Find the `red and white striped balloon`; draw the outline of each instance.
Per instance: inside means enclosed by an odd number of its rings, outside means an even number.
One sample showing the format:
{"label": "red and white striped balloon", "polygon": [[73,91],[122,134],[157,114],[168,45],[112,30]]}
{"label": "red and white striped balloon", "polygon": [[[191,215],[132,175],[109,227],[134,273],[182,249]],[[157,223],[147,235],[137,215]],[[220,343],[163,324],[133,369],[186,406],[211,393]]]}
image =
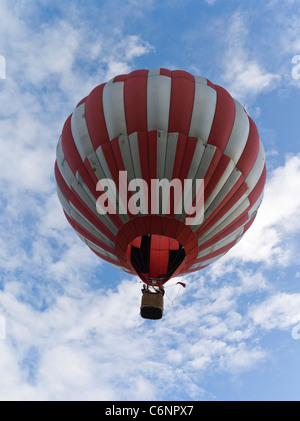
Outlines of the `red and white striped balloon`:
{"label": "red and white striped balloon", "polygon": [[[137,70],[125,75],[120,75],[98,86],[80,102],[65,123],[58,143],[55,167],[58,195],[67,219],[82,240],[100,257],[127,272],[139,275],[148,284],[156,280],[161,285],[170,278],[169,251],[184,249],[184,259],[173,272],[172,276],[199,270],[217,260],[238,242],[252,223],[262,199],[266,176],[264,149],[255,124],[238,101],[234,100],[226,90],[204,78],[180,70],[155,69],[151,70]],[[196,225],[186,225],[185,214],[108,214],[99,214],[95,206],[98,198],[97,181],[103,179],[112,179],[118,187],[120,171],[127,171],[127,183],[138,178],[145,180],[150,186],[150,179],[204,179],[204,219]],[[142,238],[150,235],[151,241],[146,269],[137,270],[131,259],[131,248],[140,246]]]}

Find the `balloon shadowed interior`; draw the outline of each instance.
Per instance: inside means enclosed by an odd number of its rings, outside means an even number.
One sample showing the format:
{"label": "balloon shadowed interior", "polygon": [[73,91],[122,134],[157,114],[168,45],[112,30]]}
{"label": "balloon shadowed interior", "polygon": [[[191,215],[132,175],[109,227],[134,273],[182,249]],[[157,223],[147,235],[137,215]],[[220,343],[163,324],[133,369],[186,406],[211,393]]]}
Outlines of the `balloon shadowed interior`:
{"label": "balloon shadowed interior", "polygon": [[184,248],[176,239],[165,236],[153,234],[138,236],[128,245],[127,252],[127,257],[136,272],[143,281],[150,285],[154,283],[161,285],[171,278],[184,261],[186,256]]}

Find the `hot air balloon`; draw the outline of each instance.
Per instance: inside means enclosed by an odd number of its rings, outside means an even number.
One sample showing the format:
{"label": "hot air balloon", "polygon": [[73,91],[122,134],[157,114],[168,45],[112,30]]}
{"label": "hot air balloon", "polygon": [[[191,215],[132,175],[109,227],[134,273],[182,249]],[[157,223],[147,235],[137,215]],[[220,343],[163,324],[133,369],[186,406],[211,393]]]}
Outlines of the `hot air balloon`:
{"label": "hot air balloon", "polygon": [[[224,88],[213,84],[207,79],[179,70],[173,71],[162,69],[139,70],[117,76],[93,89],[88,96],[81,100],[65,122],[57,147],[55,170],[58,196],[67,219],[80,238],[96,255],[128,273],[138,275],[144,283],[141,308],[142,317],[155,319],[162,318],[164,285],[171,277],[187,274],[204,268],[221,257],[239,241],[252,224],[263,197],[266,174],[264,149],[255,124],[240,103],[234,99]],[[189,212],[181,203],[194,205],[197,196],[202,198],[200,209],[192,205],[194,212],[192,223],[187,223]],[[202,180],[201,188],[197,189],[197,180]],[[154,193],[150,186],[156,186],[162,181]],[[180,191],[180,185],[189,187]]]}

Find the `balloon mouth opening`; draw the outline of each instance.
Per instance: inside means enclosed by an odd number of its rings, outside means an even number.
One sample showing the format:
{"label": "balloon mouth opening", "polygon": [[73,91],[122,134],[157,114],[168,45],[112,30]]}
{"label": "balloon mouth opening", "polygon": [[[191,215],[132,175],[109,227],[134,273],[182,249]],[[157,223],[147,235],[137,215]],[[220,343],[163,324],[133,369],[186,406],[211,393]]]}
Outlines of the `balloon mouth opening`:
{"label": "balloon mouth opening", "polygon": [[138,275],[146,284],[159,286],[163,284],[174,275],[184,262],[186,255],[184,248],[176,239],[169,237],[156,234],[145,234],[137,237],[128,244],[127,253],[127,258]]}

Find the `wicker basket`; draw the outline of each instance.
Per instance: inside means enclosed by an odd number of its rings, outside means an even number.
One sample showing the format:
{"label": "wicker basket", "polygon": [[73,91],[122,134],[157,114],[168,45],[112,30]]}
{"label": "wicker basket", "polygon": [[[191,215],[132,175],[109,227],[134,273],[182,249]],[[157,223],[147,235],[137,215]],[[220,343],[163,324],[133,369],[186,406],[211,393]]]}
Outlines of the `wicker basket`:
{"label": "wicker basket", "polygon": [[144,293],[142,297],[140,311],[141,317],[149,319],[158,319],[162,318],[163,314],[163,296],[161,292],[153,293],[148,291]]}

